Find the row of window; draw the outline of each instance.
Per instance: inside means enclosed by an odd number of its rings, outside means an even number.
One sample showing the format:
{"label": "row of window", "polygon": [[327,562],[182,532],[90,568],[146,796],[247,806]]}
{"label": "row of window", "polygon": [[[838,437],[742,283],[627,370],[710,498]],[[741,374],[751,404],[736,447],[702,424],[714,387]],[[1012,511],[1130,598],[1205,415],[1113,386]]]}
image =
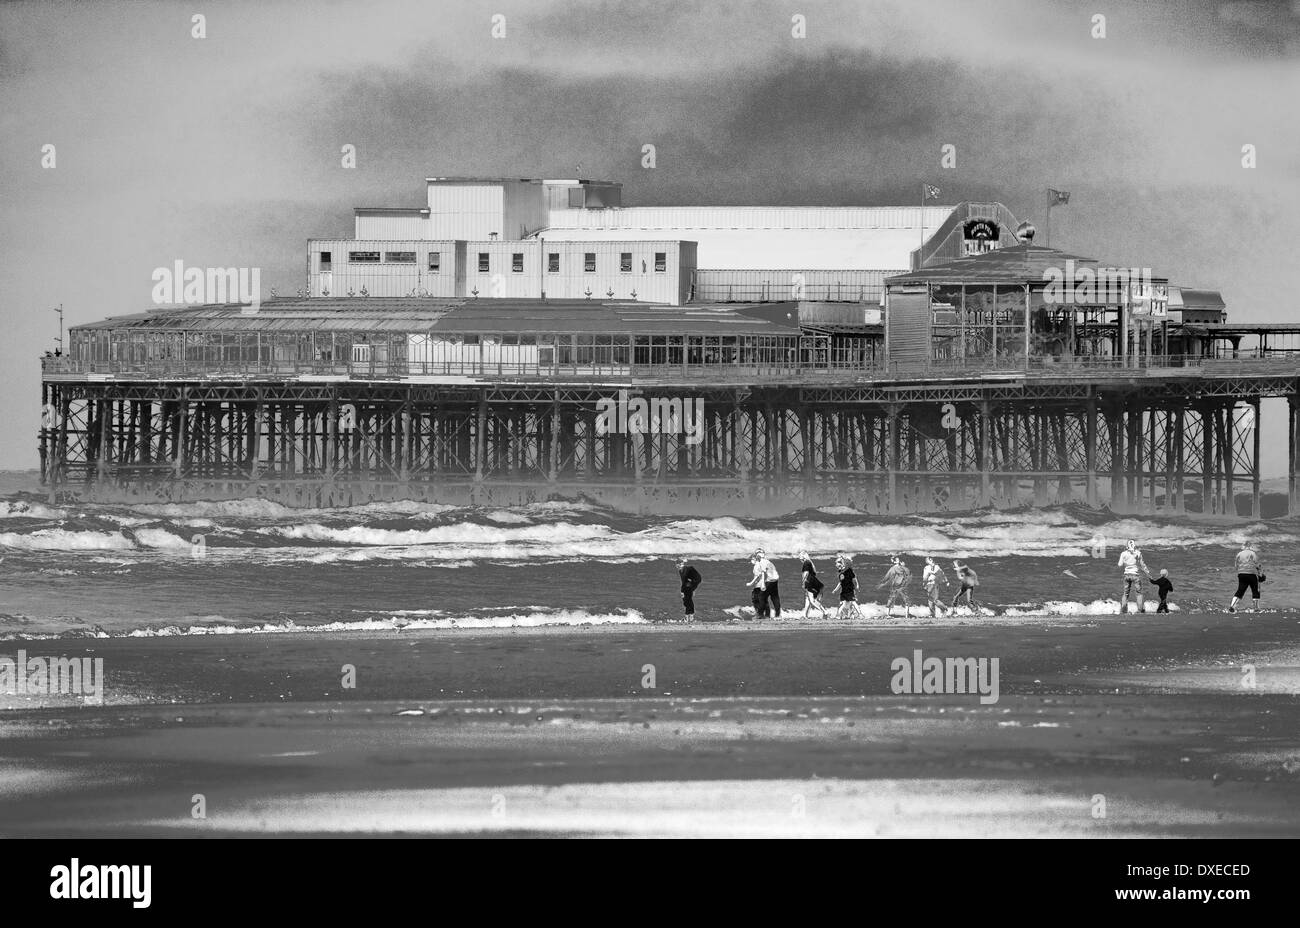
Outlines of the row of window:
{"label": "row of window", "polygon": [[[391,251],[382,253],[382,263],[413,264],[418,263],[415,251]],[[381,264],[381,251],[348,251],[349,264]],[[561,269],[561,253],[551,251],[547,256],[547,273],[559,273]],[[491,253],[479,251],[477,265],[479,273],[491,273]],[[621,252],[619,260],[619,272],[628,273],[633,272],[633,253]],[[597,269],[597,257],[595,252],[585,252],[583,259],[583,270],[587,273],[595,273]],[[430,252],[428,256],[428,270],[432,273],[441,273],[441,252]],[[511,258],[511,271],[518,274],[524,272],[524,253],[512,253]],[[654,272],[666,273],[666,252],[654,252]],[[332,271],[332,252],[322,251],[320,255],[320,271]],[[646,272],[646,263],[643,258],[641,271]]]}

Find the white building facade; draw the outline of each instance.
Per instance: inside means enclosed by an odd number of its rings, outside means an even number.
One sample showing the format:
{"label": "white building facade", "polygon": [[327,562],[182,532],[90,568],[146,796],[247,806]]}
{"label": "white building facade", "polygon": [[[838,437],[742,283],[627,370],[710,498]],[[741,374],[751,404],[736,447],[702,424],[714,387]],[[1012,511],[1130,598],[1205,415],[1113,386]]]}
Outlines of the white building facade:
{"label": "white building facade", "polygon": [[622,185],[612,181],[444,177],[426,179],[426,205],[412,208],[357,208],[353,240],[310,240],[307,290],[311,296],[429,296],[627,299],[678,305],[692,301],[770,302],[792,300],[881,303],[885,278],[925,263],[956,258],[1015,243],[1015,217],[1001,204],[963,203],[956,207],[622,207]]}

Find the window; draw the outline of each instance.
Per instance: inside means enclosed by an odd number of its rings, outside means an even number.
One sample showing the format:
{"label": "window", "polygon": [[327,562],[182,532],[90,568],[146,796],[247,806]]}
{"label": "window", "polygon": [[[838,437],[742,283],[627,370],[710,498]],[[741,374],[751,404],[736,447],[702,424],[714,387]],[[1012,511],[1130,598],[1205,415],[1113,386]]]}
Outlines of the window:
{"label": "window", "polygon": [[481,252],[478,255],[478,271],[481,273],[489,272],[490,268],[490,258],[489,253]]}
{"label": "window", "polygon": [[378,263],[380,260],[380,253],[376,251],[352,251],[348,253],[348,259],[350,263]]}
{"label": "window", "polygon": [[524,257],[523,253],[513,253],[511,269],[513,273],[522,273],[524,269]]}
{"label": "window", "polygon": [[324,272],[332,270],[332,253],[328,251],[322,251],[320,254],[320,270]]}
{"label": "window", "polygon": [[632,253],[628,252],[622,252],[620,255],[620,272],[631,272],[632,268]]}
{"label": "window", "polygon": [[596,254],[593,252],[586,252],[584,255],[584,272],[593,273],[596,271]]}
{"label": "window", "polygon": [[433,273],[440,273],[441,257],[440,252],[430,252],[428,258],[428,270]]}
{"label": "window", "polygon": [[654,268],[655,272],[666,272],[666,252],[655,252],[654,257]]}
{"label": "window", "polygon": [[393,251],[385,253],[385,261],[389,263],[407,263],[412,264],[416,263],[416,252],[412,251]]}
{"label": "window", "polygon": [[558,273],[560,270],[560,257],[559,253],[548,253],[548,273]]}
{"label": "window", "polygon": [[569,188],[568,194],[569,208],[583,208],[585,204],[584,188],[580,187]]}

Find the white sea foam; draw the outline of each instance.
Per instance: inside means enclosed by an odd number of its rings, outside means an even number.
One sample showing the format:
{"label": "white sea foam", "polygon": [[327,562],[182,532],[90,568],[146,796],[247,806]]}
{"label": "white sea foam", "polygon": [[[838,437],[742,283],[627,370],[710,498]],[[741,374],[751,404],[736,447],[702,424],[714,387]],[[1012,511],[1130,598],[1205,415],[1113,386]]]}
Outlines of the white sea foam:
{"label": "white sea foam", "polygon": [[502,524],[530,524],[533,520],[528,516],[518,512],[507,510],[498,510],[485,514],[488,520]]}
{"label": "white sea foam", "polygon": [[[164,637],[182,635],[220,635],[395,631],[428,629],[445,630],[460,628],[480,629],[493,628],[528,628],[550,626],[585,626],[619,624],[640,624],[646,621],[642,613],[629,609],[610,613],[592,613],[582,610],[545,610],[504,615],[477,615],[443,616],[434,611],[400,610],[365,619],[314,624],[300,624],[293,622],[247,626],[237,626],[225,623],[138,629],[128,633],[128,637]],[[413,615],[422,616],[418,618],[406,618]]]}
{"label": "white sea foam", "polygon": [[68,518],[68,512],[64,509],[47,506],[37,502],[0,500],[0,519],[7,518],[30,518],[56,521]]}
{"label": "white sea foam", "polygon": [[120,533],[84,531],[68,531],[61,529],[43,529],[28,533],[0,532],[0,546],[14,549],[43,551],[52,550],[122,550],[134,548],[134,544]]}
{"label": "white sea foam", "polygon": [[[1119,615],[1119,602],[1112,599],[1088,602],[1070,601],[1048,601],[1040,604],[1021,603],[1006,607],[999,612],[986,606],[977,606],[975,610],[961,605],[955,612],[946,611],[939,617],[939,621],[946,619],[996,618],[1000,617],[1021,618]],[[880,602],[860,602],[858,608],[863,618],[873,620],[904,619],[903,609],[896,605],[891,612]],[[914,596],[905,617],[915,619],[931,619],[928,606],[917,602]],[[784,604],[783,618],[793,619],[802,615],[803,603],[802,599]],[[722,610],[726,614],[742,618],[751,618],[754,614],[753,606],[739,605]],[[1157,606],[1157,600],[1147,600],[1144,613],[1153,614]],[[830,615],[834,617],[839,604],[828,600],[825,604]],[[1130,603],[1128,613],[1136,615],[1136,603]],[[1170,611],[1180,611],[1176,604],[1170,603]],[[814,619],[820,615],[814,611]]]}
{"label": "white sea foam", "polygon": [[[1049,601],[1039,604],[1024,603],[1008,606],[1003,613],[1009,616],[1045,616],[1108,615],[1120,615],[1119,601],[1111,599],[1101,599],[1086,603],[1074,601]],[[1158,606],[1158,599],[1149,598],[1144,601],[1144,613],[1155,613]],[[1126,614],[1137,614],[1136,603],[1131,602],[1127,604]],[[1181,611],[1176,603],[1169,603],[1170,612]]]}

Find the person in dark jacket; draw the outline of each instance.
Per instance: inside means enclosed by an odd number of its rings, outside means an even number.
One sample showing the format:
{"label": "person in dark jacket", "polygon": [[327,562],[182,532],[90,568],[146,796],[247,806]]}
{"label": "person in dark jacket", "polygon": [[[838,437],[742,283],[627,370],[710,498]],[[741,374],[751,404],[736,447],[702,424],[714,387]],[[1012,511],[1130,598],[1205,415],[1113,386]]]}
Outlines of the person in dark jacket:
{"label": "person in dark jacket", "polygon": [[825,586],[817,576],[815,568],[808,553],[805,551],[800,553],[803,588],[805,592],[805,605],[803,616],[806,619],[810,617],[809,610],[815,606],[820,611],[822,619],[827,615],[827,611],[819,598]]}
{"label": "person in dark jacket", "polygon": [[833,592],[839,592],[840,604],[837,617],[859,619],[863,618],[856,599],[858,584],[852,566],[851,561],[847,555],[841,555],[836,558],[835,565],[840,579]]}
{"label": "person in dark jacket", "polygon": [[702,582],[702,578],[699,572],[686,558],[681,558],[677,565],[681,584],[680,589],[684,612],[684,618],[688,623],[695,620],[695,608],[693,596],[694,592]]}
{"label": "person in dark jacket", "polygon": [[1169,613],[1167,598],[1169,593],[1173,591],[1173,584],[1168,578],[1168,569],[1161,569],[1158,578],[1152,578],[1148,576],[1149,581],[1158,587],[1159,602],[1156,613]]}

